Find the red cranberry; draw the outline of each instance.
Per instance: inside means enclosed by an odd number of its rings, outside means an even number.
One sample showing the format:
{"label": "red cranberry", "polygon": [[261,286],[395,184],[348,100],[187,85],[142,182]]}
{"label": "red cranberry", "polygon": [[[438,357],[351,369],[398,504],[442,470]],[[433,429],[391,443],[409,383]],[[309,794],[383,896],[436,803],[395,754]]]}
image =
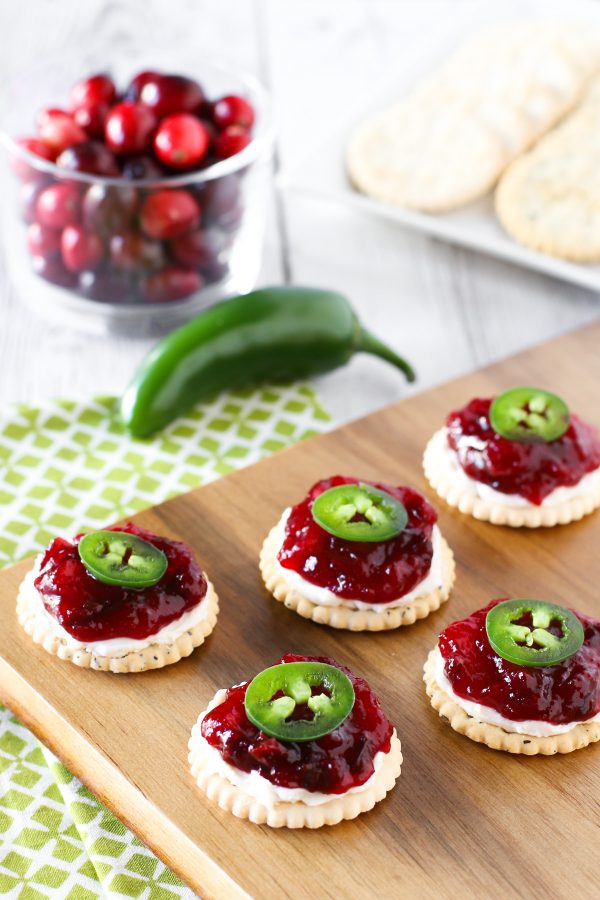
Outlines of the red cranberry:
{"label": "red cranberry", "polygon": [[104,145],[98,141],[89,140],[67,148],[57,157],[56,164],[61,168],[74,172],[82,172],[105,176],[119,176],[119,169],[115,157]]}
{"label": "red cranberry", "polygon": [[76,83],[71,90],[70,95],[70,110],[73,111],[82,107],[91,107],[103,103],[110,105],[113,104],[116,98],[116,89],[113,81],[107,74],[98,74],[82,80]]}
{"label": "red cranberry", "polygon": [[200,275],[196,272],[171,266],[167,266],[160,270],[144,277],[140,283],[140,290],[143,297],[150,302],[161,302],[182,299],[196,292],[202,287],[203,281]]}
{"label": "red cranberry", "polygon": [[178,263],[190,268],[207,269],[213,266],[218,259],[220,251],[223,246],[223,241],[215,229],[197,230],[180,236],[170,241],[170,249],[173,257]]}
{"label": "red cranberry", "polygon": [[137,208],[138,193],[134,188],[127,186],[108,186],[94,183],[85,193],[82,206],[83,222],[86,228],[107,235],[129,227],[132,218]]}
{"label": "red cranberry", "polygon": [[73,117],[76,123],[87,132],[90,137],[103,139],[105,122],[107,116],[110,110],[110,105],[101,103],[94,106],[88,107],[80,107],[73,112]]}
{"label": "red cranberry", "polygon": [[105,123],[105,139],[107,144],[115,153],[126,154],[141,153],[149,147],[156,122],[155,116],[147,107],[140,103],[125,101],[113,107],[108,116]]}
{"label": "red cranberry", "polygon": [[201,121],[191,114],[184,113],[170,116],[162,120],[154,138],[154,150],[159,159],[166,165],[175,169],[185,169],[195,167],[206,154],[209,146],[209,133]]}
{"label": "red cranberry", "polygon": [[124,100],[138,101],[140,97],[141,91],[145,84],[150,81],[160,78],[160,73],[152,70],[146,70],[137,74],[132,80],[126,89],[124,95]]}
{"label": "red cranberry", "polygon": [[219,129],[223,129],[233,125],[238,125],[250,130],[254,123],[255,114],[253,108],[249,102],[242,97],[235,95],[227,95],[214,103],[212,109],[212,119],[214,123]]}
{"label": "red cranberry", "polygon": [[45,188],[37,198],[36,207],[36,217],[40,223],[49,227],[59,229],[78,222],[80,217],[81,207],[81,197],[79,188],[73,183],[62,182],[53,184]]}
{"label": "red cranberry", "polygon": [[136,231],[128,231],[112,235],[110,242],[110,255],[113,265],[120,270],[131,272],[143,269],[157,268],[164,263],[164,252],[162,243],[146,239],[142,234]]}
{"label": "red cranberry", "polygon": [[56,256],[60,252],[61,236],[61,232],[56,229],[49,228],[37,222],[33,222],[27,229],[27,244],[29,251],[32,256],[38,256],[49,258]]}
{"label": "red cranberry", "polygon": [[102,241],[95,233],[87,231],[79,225],[70,225],[64,229],[61,239],[61,251],[64,263],[67,269],[74,272],[78,272],[95,269],[103,259],[103,248]]}
{"label": "red cranberry", "polygon": [[203,91],[197,82],[189,78],[178,75],[166,75],[158,74],[151,78],[147,79],[141,88],[140,95],[140,101],[154,112],[157,120],[173,114],[183,112],[195,112],[199,110],[204,98]]}
{"label": "red cranberry", "polygon": [[58,154],[67,147],[87,140],[87,134],[74,120],[69,114],[59,109],[49,108],[41,111],[37,118],[37,122],[39,135],[43,142],[55,149]]}
{"label": "red cranberry", "polygon": [[21,215],[24,221],[28,223],[35,221],[37,213],[36,208],[38,198],[41,192],[50,184],[54,183],[50,176],[46,175],[38,180],[25,182],[21,187],[19,199],[20,205]]}
{"label": "red cranberry", "polygon": [[236,125],[231,125],[219,133],[214,142],[214,150],[217,157],[221,159],[230,157],[242,151],[250,143],[251,139],[249,132],[243,127]]}
{"label": "red cranberry", "polygon": [[37,256],[32,259],[32,267],[35,274],[57,285],[67,288],[74,288],[77,282],[77,276],[65,267],[60,257],[55,257],[49,258],[41,256]]}
{"label": "red cranberry", "polygon": [[205,280],[206,284],[211,284],[219,281],[229,274],[229,268],[228,263],[217,261],[214,264],[202,270],[202,273]]}
{"label": "red cranberry", "polygon": [[121,172],[123,177],[131,180],[152,179],[159,179],[164,178],[165,174],[163,169],[154,158],[146,155],[126,157],[122,163]]}
{"label": "red cranberry", "polygon": [[80,292],[88,298],[100,301],[117,303],[135,300],[135,294],[129,277],[122,273],[102,268],[92,271],[85,271],[80,274],[78,287]]}
{"label": "red cranberry", "polygon": [[207,224],[227,222],[235,213],[239,207],[240,191],[237,177],[234,174],[214,179],[199,187],[199,193],[203,214],[203,221]]}
{"label": "red cranberry", "polygon": [[[20,147],[29,152],[42,159],[52,162],[56,159],[56,151],[40,140],[36,138],[21,137],[15,141]],[[14,172],[22,181],[30,180],[38,175],[38,171],[31,166],[28,162],[14,152],[11,157],[11,165]]]}
{"label": "red cranberry", "polygon": [[172,238],[191,230],[198,225],[200,217],[200,207],[192,195],[184,190],[160,190],[146,197],[140,213],[140,222],[142,230],[150,237],[159,240]]}

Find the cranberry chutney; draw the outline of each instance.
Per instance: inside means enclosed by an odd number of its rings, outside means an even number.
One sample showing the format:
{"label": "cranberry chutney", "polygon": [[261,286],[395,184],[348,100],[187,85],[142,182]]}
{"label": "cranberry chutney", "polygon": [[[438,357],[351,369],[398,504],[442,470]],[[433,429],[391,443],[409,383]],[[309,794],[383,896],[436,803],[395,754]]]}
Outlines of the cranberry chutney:
{"label": "cranberry chutney", "polygon": [[493,398],[475,398],[463,407],[450,413],[446,421],[448,445],[456,454],[460,466],[469,477],[483,483],[504,494],[517,494],[537,506],[556,488],[576,485],[584,476],[600,466],[600,442],[596,430],[575,415],[571,415],[569,427],[561,437],[549,442],[526,443],[507,439],[496,433],[490,423],[489,414]]}
{"label": "cranberry chutney", "polygon": [[537,720],[559,725],[582,722],[600,713],[600,621],[575,612],[584,629],[584,643],[576,653],[558,664],[541,667],[516,665],[499,656],[491,647],[486,632],[486,616],[488,611],[502,601],[496,600],[462,620],[451,624],[440,635],[438,647],[444,660],[444,670],[454,692],[461,698],[490,707],[506,718],[516,721]]}
{"label": "cranberry chutney", "polygon": [[[285,528],[285,536],[277,558],[282,567],[295,571],[308,582],[329,590],[342,598],[355,599],[372,604],[389,603],[409,592],[426,577],[430,569],[433,555],[432,530],[437,521],[437,513],[420,493],[410,487],[396,487],[376,482],[367,482],[351,477],[336,476],[317,482],[310,490],[306,498],[291,509]],[[312,504],[319,495],[330,488],[341,485],[368,483],[403,503],[408,515],[407,525],[396,537],[376,543],[344,540],[331,535],[315,522],[312,515]]]}
{"label": "cranberry chutney", "polygon": [[201,727],[202,737],[219,752],[225,762],[244,772],[256,771],[274,785],[287,788],[300,788],[313,792],[340,794],[365,783],[374,773],[374,758],[378,752],[389,753],[393,728],[380,706],[377,698],[366,682],[330,658],[285,654],[278,663],[313,661],[334,665],[347,675],[352,683],[355,694],[354,706],[345,720],[330,733],[316,740],[297,742],[281,741],[262,732],[248,719],[244,704],[245,695],[249,682],[229,688],[225,701],[204,716]]}
{"label": "cranberry chutney", "polygon": [[34,583],[47,611],[72,637],[84,643],[115,638],[144,639],[154,635],[161,629],[179,618],[203,599],[207,591],[207,582],[190,549],[186,544],[155,535],[151,532],[129,523],[108,529],[112,531],[122,531],[135,535],[152,544],[167,556],[167,569],[158,583],[151,587],[136,589],[103,583],[90,574],[79,557],[78,544],[84,535],[78,535],[73,541],[62,538],[54,539],[44,554],[39,571]]}

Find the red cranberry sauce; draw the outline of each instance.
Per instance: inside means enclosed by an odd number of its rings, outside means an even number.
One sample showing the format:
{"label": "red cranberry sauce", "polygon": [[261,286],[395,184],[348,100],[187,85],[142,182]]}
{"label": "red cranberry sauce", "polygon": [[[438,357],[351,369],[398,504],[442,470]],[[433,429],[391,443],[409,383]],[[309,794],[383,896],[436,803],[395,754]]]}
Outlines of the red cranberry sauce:
{"label": "red cranberry sauce", "polygon": [[583,645],[573,656],[558,664],[546,667],[525,667],[508,662],[495,653],[488,641],[485,627],[486,613],[501,600],[495,600],[486,607],[475,612],[463,620],[450,624],[439,637],[439,649],[445,661],[444,669],[455,693],[460,697],[492,708],[506,718],[517,721],[538,720],[558,725],[587,720],[600,712],[600,621],[576,612],[584,628],[585,637]]}
{"label": "red cranberry sauce", "polygon": [[326,490],[337,485],[359,483],[360,479],[341,476],[334,476],[316,483],[303,501],[292,508],[286,525],[284,541],[277,557],[281,565],[298,573],[309,582],[327,589],[344,599],[354,599],[371,604],[387,603],[405,595],[426,577],[430,569],[433,553],[431,536],[433,527],[437,520],[436,512],[420,493],[409,487],[397,487],[375,482],[365,482],[387,492],[402,502],[408,512],[408,524],[401,534],[387,541],[377,543],[350,541],[336,538],[324,530],[313,520],[311,509],[313,501]]}
{"label": "red cranberry sauce", "polygon": [[217,749],[226,762],[245,772],[256,771],[274,785],[287,788],[301,788],[313,792],[340,794],[366,782],[374,771],[374,757],[379,752],[389,752],[393,728],[380,706],[377,698],[366,682],[330,658],[287,654],[278,662],[317,661],[336,666],[348,675],[355,690],[355,705],[346,720],[331,733],[317,740],[302,742],[283,742],[265,734],[249,721],[245,713],[244,699],[248,681],[229,689],[225,701],[205,715],[201,727],[201,734],[208,743]]}
{"label": "red cranberry sauce", "polygon": [[71,636],[83,642],[121,638],[144,639],[155,634],[201,601],[207,590],[207,582],[189,547],[183,543],[160,537],[131,523],[121,526],[114,526],[111,530],[126,531],[150,542],[166,554],[169,566],[157,585],[142,589],[126,588],[103,583],[90,574],[81,561],[77,549],[78,542],[83,535],[79,535],[72,541],[62,538],[55,538],[45,552],[35,586],[41,595],[46,609]]}
{"label": "red cranberry sauce", "polygon": [[448,444],[456,452],[460,465],[468,476],[506,494],[518,494],[537,506],[557,487],[576,485],[585,474],[600,466],[600,441],[595,429],[572,414],[569,429],[563,436],[549,443],[527,443],[509,440],[494,432],[489,420],[489,409],[493,398],[475,398],[462,408],[451,413],[447,418]]}

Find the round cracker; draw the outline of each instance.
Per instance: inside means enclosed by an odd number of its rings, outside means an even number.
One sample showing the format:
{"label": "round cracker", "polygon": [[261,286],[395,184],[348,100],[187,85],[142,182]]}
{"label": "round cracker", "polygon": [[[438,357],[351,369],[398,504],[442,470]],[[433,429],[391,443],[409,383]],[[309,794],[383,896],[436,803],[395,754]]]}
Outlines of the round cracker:
{"label": "round cracker", "polygon": [[554,736],[538,737],[506,731],[498,726],[482,722],[466,713],[439,685],[435,679],[435,658],[438,651],[437,647],[429,653],[424,668],[424,680],[427,694],[434,709],[438,711],[440,717],[446,719],[453,730],[478,743],[482,743],[494,750],[501,750],[511,753],[531,756],[540,754],[545,755],[566,754],[585,747],[600,740],[600,722],[582,723],[573,726],[571,730]]}
{"label": "round cracker", "polygon": [[269,532],[262,546],[259,565],[265,585],[275,599],[303,617],[322,625],[354,631],[386,631],[413,624],[417,620],[425,618],[448,600],[455,580],[455,563],[452,551],[442,536],[441,541],[442,563],[442,586],[403,605],[378,611],[354,609],[344,605],[336,606],[327,606],[316,604],[287,584],[277,563],[277,555],[279,551],[279,524]]}
{"label": "round cracker", "polygon": [[207,593],[201,602],[209,604],[205,617],[170,643],[165,644],[153,643],[143,649],[120,655],[106,656],[97,654],[93,649],[70,647],[64,639],[54,633],[49,626],[41,603],[32,599],[30,582],[33,575],[33,569],[25,577],[20,587],[17,599],[17,617],[26,633],[49,653],[63,660],[67,660],[80,667],[105,672],[109,671],[118,674],[133,673],[162,668],[190,655],[194,649],[200,646],[216,625],[219,609],[218,597],[211,582],[207,581]]}
{"label": "round cracker", "polygon": [[479,520],[502,526],[535,528],[569,524],[591,513],[600,506],[600,483],[594,492],[574,497],[552,506],[537,506],[517,507],[483,499],[478,496],[474,487],[470,488],[458,483],[447,450],[446,429],[442,428],[432,436],[426,447],[423,459],[423,465],[425,476],[438,495],[452,507]]}
{"label": "round cracker", "polygon": [[272,806],[268,806],[228,780],[223,774],[213,772],[206,764],[211,748],[201,735],[200,728],[204,714],[225,700],[227,692],[220,689],[192,729],[189,745],[189,762],[192,775],[196,783],[206,794],[209,799],[217,803],[221,809],[243,819],[247,819],[256,824],[264,824],[276,828],[318,828],[324,825],[334,825],[345,819],[352,819],[370,810],[390,792],[400,774],[402,761],[401,744],[395,729],[392,734],[390,750],[373,777],[373,783],[364,791],[342,795],[333,795],[331,800],[316,806],[310,806],[300,802],[277,802]]}

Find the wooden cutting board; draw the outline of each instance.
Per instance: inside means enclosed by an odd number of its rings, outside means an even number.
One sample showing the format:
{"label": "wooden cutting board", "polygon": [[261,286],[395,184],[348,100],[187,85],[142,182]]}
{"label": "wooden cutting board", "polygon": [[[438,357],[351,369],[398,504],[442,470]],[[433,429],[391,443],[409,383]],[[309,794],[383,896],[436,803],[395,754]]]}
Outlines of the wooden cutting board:
{"label": "wooden cutting board", "polygon": [[[454,733],[430,707],[421,678],[423,662],[444,625],[501,596],[539,596],[600,616],[600,513],[574,525],[532,532],[503,529],[469,519],[438,503],[422,476],[421,457],[426,441],[450,409],[478,394],[487,395],[520,383],[558,390],[581,415],[599,424],[600,325],[595,325],[390,407],[336,431],[311,440],[135,517],[143,526],[190,542],[222,598],[217,630],[190,659],[156,672],[125,677],[85,671],[49,656],[30,641],[15,621],[14,605],[18,584],[32,562],[21,563],[0,574],[0,696],[70,769],[204,898],[251,895],[258,898],[597,897],[600,811],[600,745],[554,758],[521,758],[488,749]],[[360,819],[312,832],[275,831],[227,816],[197,791],[186,766],[186,744],[194,720],[216,690],[250,677],[288,651],[332,656],[369,680],[401,737],[405,761],[399,783],[386,800]],[[285,506],[299,500],[314,481],[337,472],[419,487],[437,503],[441,528],[457,556],[457,581],[451,601],[422,623],[385,634],[353,634],[327,629],[302,619],[271,599],[261,584],[257,566],[260,543]]]}

